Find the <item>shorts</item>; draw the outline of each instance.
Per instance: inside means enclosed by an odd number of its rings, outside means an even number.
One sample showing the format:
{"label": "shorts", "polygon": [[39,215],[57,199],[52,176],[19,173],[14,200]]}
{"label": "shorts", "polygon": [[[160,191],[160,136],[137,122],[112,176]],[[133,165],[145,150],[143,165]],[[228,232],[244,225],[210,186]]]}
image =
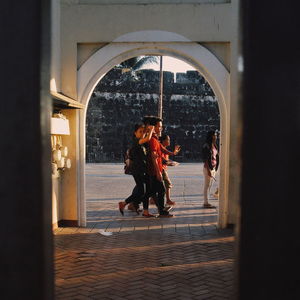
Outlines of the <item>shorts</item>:
{"label": "shorts", "polygon": [[164,184],[166,189],[172,188],[173,186],[171,181],[166,170],[164,169],[163,168],[162,175]]}

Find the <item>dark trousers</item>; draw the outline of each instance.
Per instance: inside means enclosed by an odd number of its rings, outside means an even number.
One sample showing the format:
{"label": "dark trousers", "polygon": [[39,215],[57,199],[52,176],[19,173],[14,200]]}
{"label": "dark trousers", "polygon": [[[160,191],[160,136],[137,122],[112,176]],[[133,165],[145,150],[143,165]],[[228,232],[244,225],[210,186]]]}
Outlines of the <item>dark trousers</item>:
{"label": "dark trousers", "polygon": [[159,213],[160,214],[163,212],[164,206],[165,188],[163,182],[164,181],[160,181],[155,177],[157,176],[150,176],[150,187],[148,195],[148,199],[149,197],[153,197],[155,199],[157,207],[158,207]]}
{"label": "dark trousers", "polygon": [[143,202],[143,209],[148,209],[149,205],[149,196],[147,196],[147,192],[145,191],[149,191],[149,176],[147,175],[133,175],[136,185],[133,190],[131,195],[126,199],[125,200],[126,203],[130,203],[133,202],[135,206],[138,206],[140,202]]}

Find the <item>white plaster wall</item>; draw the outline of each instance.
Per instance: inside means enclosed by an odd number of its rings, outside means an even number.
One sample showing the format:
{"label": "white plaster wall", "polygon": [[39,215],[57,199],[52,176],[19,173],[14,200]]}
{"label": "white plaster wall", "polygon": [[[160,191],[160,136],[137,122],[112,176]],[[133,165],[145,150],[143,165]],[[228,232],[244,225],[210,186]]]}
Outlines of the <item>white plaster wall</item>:
{"label": "white plaster wall", "polygon": [[88,58],[101,48],[107,44],[105,43],[81,43],[77,44],[77,69],[79,69]]}
{"label": "white plaster wall", "polygon": [[229,42],[204,42],[200,44],[206,48],[218,58],[218,59],[224,66],[227,70],[229,72],[230,72],[231,66],[231,43]]}
{"label": "white plaster wall", "polygon": [[[127,33],[139,31],[151,31],[155,30],[171,32],[175,32],[190,41],[195,42],[227,42],[231,40],[232,31],[231,20],[231,4],[172,4],[168,5],[164,4],[130,5],[88,5],[69,3],[64,3],[61,7],[61,44],[62,50],[61,54],[62,68],[61,78],[62,82],[62,92],[75,100],[77,96],[76,83],[77,59],[77,43],[108,43]],[[161,41],[156,37],[154,41]]]}

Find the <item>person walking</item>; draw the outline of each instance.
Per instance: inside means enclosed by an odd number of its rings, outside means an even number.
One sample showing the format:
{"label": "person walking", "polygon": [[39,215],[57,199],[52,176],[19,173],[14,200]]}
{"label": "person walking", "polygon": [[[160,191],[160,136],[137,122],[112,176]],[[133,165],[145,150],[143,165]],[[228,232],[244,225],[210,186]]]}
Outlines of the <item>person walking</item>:
{"label": "person walking", "polygon": [[171,189],[173,186],[171,181],[168,175],[167,168],[169,160],[169,156],[172,155],[177,155],[177,154],[180,150],[180,146],[176,145],[174,152],[166,152],[168,146],[170,146],[170,139],[169,135],[165,134],[164,134],[160,137],[160,141],[163,147],[162,155],[163,159],[163,168],[162,173],[163,181],[165,186],[166,194],[166,204],[169,206],[174,206],[175,202],[171,200],[170,195]]}
{"label": "person walking", "polygon": [[202,152],[204,163],[203,169],[204,179],[204,187],[203,191],[204,197],[204,202],[203,207],[206,208],[216,208],[216,206],[211,205],[208,201],[208,199],[213,180],[215,180],[216,182],[215,176],[218,169],[219,163],[219,152],[217,144],[217,141],[218,135],[216,131],[209,131],[206,137],[206,141],[202,147]]}
{"label": "person walking", "polygon": [[[164,204],[165,190],[162,174],[163,168],[162,163],[163,159],[162,155],[163,147],[159,141],[159,137],[161,136],[162,128],[162,119],[158,117],[146,118],[148,119],[144,119],[144,122],[148,122],[149,124],[154,126],[154,131],[151,138],[149,142],[148,167],[148,173],[150,177],[150,190],[147,196],[151,197],[151,196],[155,199],[159,214],[159,217],[173,217],[165,208]],[[165,150],[169,153],[173,153],[167,150]]]}
{"label": "person walking", "polygon": [[149,197],[146,196],[145,184],[148,185],[149,178],[147,172],[147,152],[146,143],[149,142],[152,137],[154,126],[148,126],[148,130],[145,132],[145,127],[143,123],[135,125],[133,143],[129,155],[132,162],[131,169],[131,173],[134,178],[136,185],[132,193],[125,201],[119,202],[119,210],[122,215],[124,215],[124,210],[127,204],[132,203],[138,214],[138,208],[141,201],[143,202],[143,216],[148,217],[154,217],[149,212],[148,208],[149,204]]}

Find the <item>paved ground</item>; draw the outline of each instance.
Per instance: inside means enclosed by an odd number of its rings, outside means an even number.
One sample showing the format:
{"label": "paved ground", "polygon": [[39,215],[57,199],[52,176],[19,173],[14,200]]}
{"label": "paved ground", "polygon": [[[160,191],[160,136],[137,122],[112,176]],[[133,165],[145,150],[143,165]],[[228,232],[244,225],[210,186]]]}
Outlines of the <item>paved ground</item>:
{"label": "paved ground", "polygon": [[[176,204],[173,212],[175,217],[170,219],[144,218],[126,210],[125,216],[121,216],[117,208],[117,203],[129,195],[134,185],[132,176],[122,175],[122,164],[87,164],[87,206],[88,228],[60,228],[55,231],[56,283],[56,299],[183,299],[233,299],[233,250],[234,236],[230,230],[217,230],[217,209],[202,209],[203,193],[202,164],[184,164],[169,168],[169,175],[173,182],[172,197]],[[211,203],[218,206],[218,199],[211,199]],[[156,213],[156,208],[152,204],[149,211]],[[215,191],[216,182],[211,190]]]}

